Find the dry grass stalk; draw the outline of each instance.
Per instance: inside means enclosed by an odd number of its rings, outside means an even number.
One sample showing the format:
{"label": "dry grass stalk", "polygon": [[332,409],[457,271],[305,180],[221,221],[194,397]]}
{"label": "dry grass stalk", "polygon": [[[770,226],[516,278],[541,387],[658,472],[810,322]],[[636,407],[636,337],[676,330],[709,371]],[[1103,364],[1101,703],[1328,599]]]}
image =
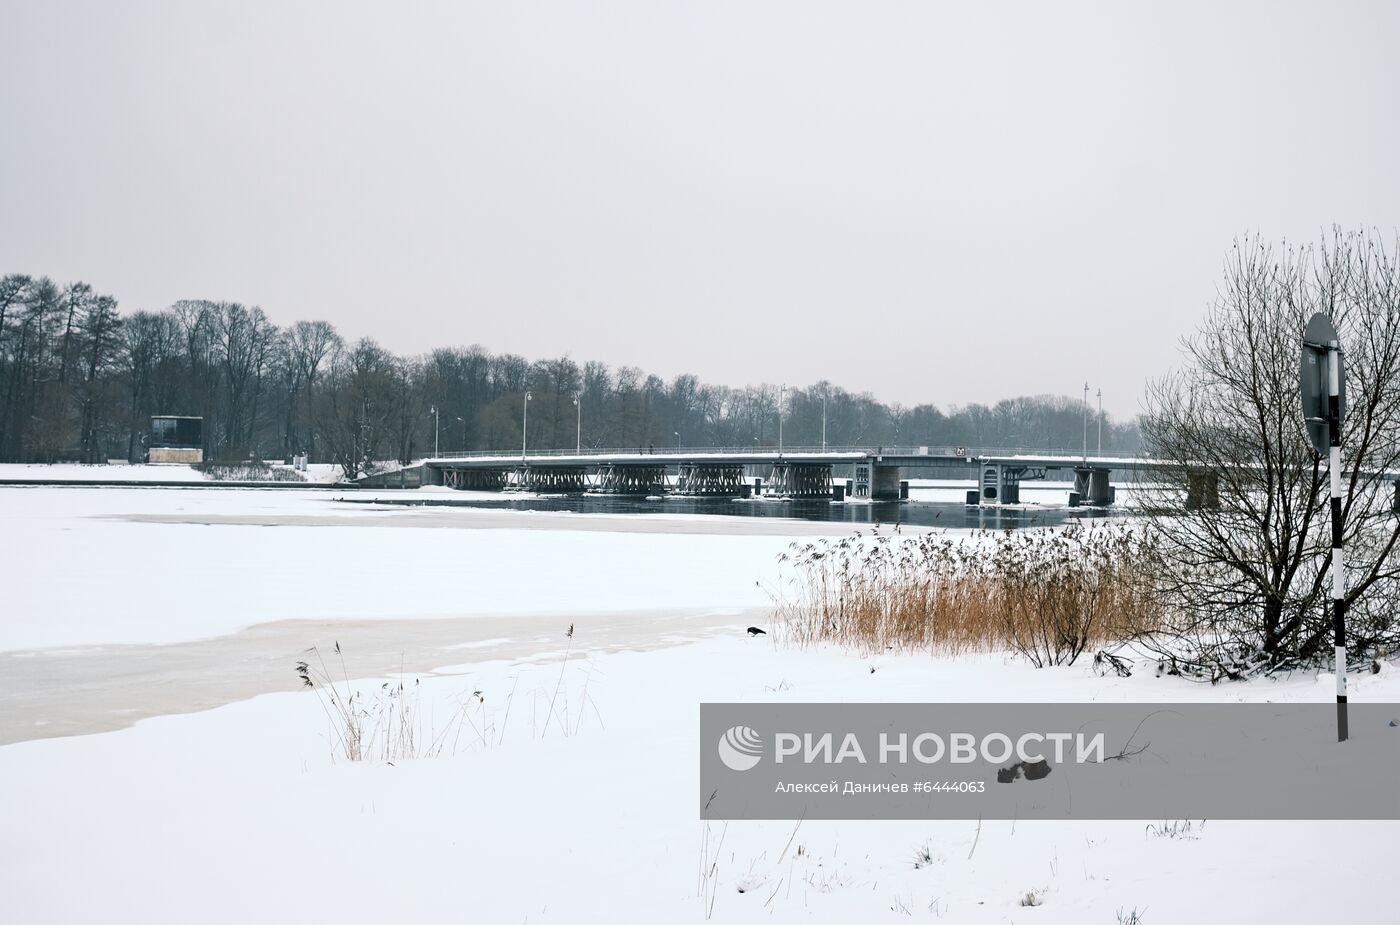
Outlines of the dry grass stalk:
{"label": "dry grass stalk", "polygon": [[[332,738],[332,755],[351,761],[377,760],[389,763],[437,754],[443,747],[443,736],[424,736],[421,728],[417,679],[409,688],[401,680],[384,682],[367,697],[365,690],[357,690],[352,686],[338,641],[333,649],[340,662],[340,678],[334,678],[318,647],[307,650],[313,659],[296,662],[295,671],[305,687],[314,691],[327,718]],[[466,717],[464,706],[454,721],[460,724]]]}

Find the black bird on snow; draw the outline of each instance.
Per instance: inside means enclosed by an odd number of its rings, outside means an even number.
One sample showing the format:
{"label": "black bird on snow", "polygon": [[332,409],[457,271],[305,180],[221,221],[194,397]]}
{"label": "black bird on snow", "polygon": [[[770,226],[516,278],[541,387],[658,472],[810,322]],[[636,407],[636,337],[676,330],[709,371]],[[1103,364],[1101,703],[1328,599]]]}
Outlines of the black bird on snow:
{"label": "black bird on snow", "polygon": [[756,626],[748,626],[747,632],[751,637],[761,635],[766,635],[766,631]]}

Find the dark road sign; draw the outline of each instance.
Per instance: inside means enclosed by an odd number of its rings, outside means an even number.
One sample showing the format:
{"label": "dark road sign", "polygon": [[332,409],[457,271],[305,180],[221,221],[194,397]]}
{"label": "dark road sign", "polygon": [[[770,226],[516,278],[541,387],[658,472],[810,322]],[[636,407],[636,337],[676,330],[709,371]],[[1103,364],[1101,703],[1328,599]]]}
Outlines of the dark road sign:
{"label": "dark road sign", "polygon": [[[1303,413],[1309,438],[1315,451],[1320,455],[1328,455],[1330,442],[1329,429],[1329,345],[1337,341],[1338,335],[1330,319],[1322,313],[1315,313],[1309,321],[1303,335],[1300,363],[1300,389]],[[1339,401],[1339,419],[1345,418],[1346,398],[1344,362],[1339,350],[1330,354],[1338,363]]]}

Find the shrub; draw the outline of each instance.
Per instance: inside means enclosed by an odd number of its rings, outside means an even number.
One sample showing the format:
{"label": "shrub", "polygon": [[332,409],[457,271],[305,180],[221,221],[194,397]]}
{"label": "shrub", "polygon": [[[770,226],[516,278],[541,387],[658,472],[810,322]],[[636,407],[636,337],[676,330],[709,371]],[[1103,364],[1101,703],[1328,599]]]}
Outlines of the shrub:
{"label": "shrub", "polygon": [[270,466],[261,460],[251,460],[242,462],[223,463],[217,462],[206,463],[201,469],[208,479],[218,481],[270,481],[305,482],[305,478],[301,473],[291,468]]}

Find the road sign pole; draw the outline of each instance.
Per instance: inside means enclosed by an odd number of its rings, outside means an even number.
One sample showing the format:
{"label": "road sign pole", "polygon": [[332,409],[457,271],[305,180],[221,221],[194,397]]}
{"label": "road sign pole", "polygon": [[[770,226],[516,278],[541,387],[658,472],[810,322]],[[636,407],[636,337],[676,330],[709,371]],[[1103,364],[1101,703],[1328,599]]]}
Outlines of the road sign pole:
{"label": "road sign pole", "polygon": [[1340,344],[1335,340],[1331,340],[1326,354],[1328,386],[1329,474],[1331,526],[1332,530],[1331,573],[1337,713],[1337,731],[1339,743],[1348,739],[1345,620],[1346,610],[1342,504],[1342,477],[1340,452],[1342,415],[1340,394],[1341,364]]}
{"label": "road sign pole", "polygon": [[1346,382],[1344,357],[1337,332],[1330,318],[1322,313],[1315,313],[1308,321],[1303,333],[1300,363],[1300,391],[1305,428],[1314,452],[1328,459],[1331,532],[1331,558],[1330,562],[1338,741],[1348,740],[1345,621],[1347,609],[1345,567],[1343,545],[1343,476],[1341,460],[1341,438],[1346,409]]}

